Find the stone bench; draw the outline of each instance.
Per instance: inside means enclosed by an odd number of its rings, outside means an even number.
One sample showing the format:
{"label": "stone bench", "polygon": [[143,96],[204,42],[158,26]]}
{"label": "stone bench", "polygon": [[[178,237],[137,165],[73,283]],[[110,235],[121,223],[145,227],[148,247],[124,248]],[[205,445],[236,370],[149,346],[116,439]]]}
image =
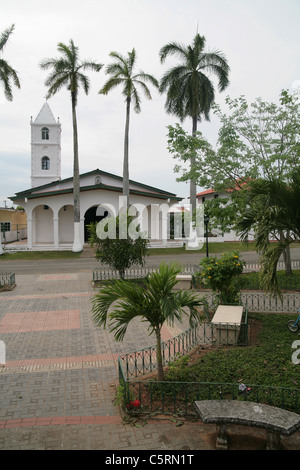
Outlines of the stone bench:
{"label": "stone bench", "polygon": [[195,408],[201,419],[205,423],[215,423],[217,426],[217,436],[216,445],[217,449],[228,449],[228,441],[227,430],[229,424],[257,427],[267,430],[267,438],[266,449],[271,450],[281,449],[281,436],[289,436],[300,429],[300,415],[280,408],[248,401],[228,400],[205,400],[205,401],[195,401]]}
{"label": "stone bench", "polygon": [[192,275],[177,275],[176,277],[177,283],[174,287],[175,290],[187,289],[187,290],[191,289],[192,285]]}

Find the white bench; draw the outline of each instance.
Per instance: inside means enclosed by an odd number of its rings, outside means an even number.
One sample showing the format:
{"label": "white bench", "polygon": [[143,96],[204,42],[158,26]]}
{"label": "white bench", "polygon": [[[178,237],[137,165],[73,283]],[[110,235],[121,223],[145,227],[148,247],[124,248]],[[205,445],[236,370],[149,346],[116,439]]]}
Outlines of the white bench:
{"label": "white bench", "polygon": [[277,450],[281,448],[281,435],[289,436],[300,429],[300,415],[283,409],[263,404],[248,401],[228,400],[205,400],[205,401],[195,401],[195,408],[201,419],[205,423],[215,423],[217,426],[217,434],[216,447],[219,449],[228,449],[228,442],[227,429],[230,424],[250,426],[266,429],[267,433],[267,450]]}
{"label": "white bench", "polygon": [[192,275],[177,275],[176,277],[177,283],[174,287],[175,290],[187,289],[187,290],[191,289],[192,285]]}

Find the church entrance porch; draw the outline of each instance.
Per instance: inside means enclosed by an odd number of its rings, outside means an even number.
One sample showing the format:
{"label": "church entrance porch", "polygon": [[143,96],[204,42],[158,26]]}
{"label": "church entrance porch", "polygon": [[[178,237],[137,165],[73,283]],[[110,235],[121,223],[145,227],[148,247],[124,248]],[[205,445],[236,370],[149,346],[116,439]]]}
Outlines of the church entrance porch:
{"label": "church entrance porch", "polygon": [[99,206],[97,205],[98,206],[93,206],[88,209],[85,213],[84,218],[84,242],[87,243],[88,241],[89,236],[88,229],[88,225],[94,222],[99,222],[109,215],[109,211],[104,207]]}

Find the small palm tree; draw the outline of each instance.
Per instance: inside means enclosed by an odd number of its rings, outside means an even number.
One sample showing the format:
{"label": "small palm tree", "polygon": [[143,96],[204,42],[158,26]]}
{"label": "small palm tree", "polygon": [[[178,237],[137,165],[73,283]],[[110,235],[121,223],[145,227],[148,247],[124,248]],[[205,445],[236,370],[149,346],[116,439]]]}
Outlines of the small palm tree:
{"label": "small palm tree", "polygon": [[74,236],[73,251],[82,251],[82,246],[79,235],[80,219],[80,193],[79,170],[78,141],[78,136],[76,110],[79,90],[81,86],[87,95],[90,87],[89,79],[82,71],[88,70],[99,72],[103,65],[92,61],[80,61],[79,57],[78,48],[74,44],[72,38],[68,45],[59,42],[57,48],[62,57],[46,59],[39,64],[42,69],[53,69],[44,84],[48,87],[47,99],[51,97],[65,87],[70,91],[71,95],[73,130],[73,146],[74,150],[73,173],[74,214]]}
{"label": "small palm tree", "polygon": [[125,126],[124,149],[123,172],[123,194],[127,199],[127,206],[129,203],[129,134],[130,112],[131,103],[133,100],[135,113],[140,113],[141,109],[141,100],[138,91],[138,86],[142,89],[145,95],[149,100],[152,99],[151,94],[146,82],[149,82],[158,89],[159,86],[158,81],[151,75],[144,73],[145,72],[134,73],[134,68],[136,64],[136,52],[134,48],[129,52],[127,58],[118,53],[113,51],[109,56],[116,60],[106,68],[106,74],[111,76],[98,93],[106,95],[110,91],[119,85],[122,85],[123,89],[122,93],[126,99],[126,121]]}
{"label": "small palm tree", "polygon": [[[4,92],[5,96],[8,101],[12,101],[13,99],[12,89],[11,82],[12,81],[14,85],[18,88],[20,88],[20,84],[18,76],[16,71],[9,65],[7,61],[0,57],[0,80],[4,87]],[[0,36],[0,54],[2,54],[5,46],[8,40],[14,29],[14,25],[10,26],[12,27],[6,29]]]}
{"label": "small palm tree", "polygon": [[[262,287],[272,293],[281,295],[277,280],[277,265],[280,257],[291,243],[300,243],[300,169],[296,169],[287,182],[273,178],[268,180],[258,180],[253,182],[249,188],[248,201],[248,206],[244,213],[241,217],[237,224],[237,230],[242,240],[246,240],[250,229],[254,229],[256,234],[255,238],[257,249],[262,252],[261,263],[261,270],[260,275]],[[278,244],[274,245],[270,244],[270,235],[273,239],[274,235],[280,235],[280,240]]]}
{"label": "small palm tree", "polygon": [[175,319],[182,321],[182,314],[186,313],[183,309],[188,307],[190,314],[190,323],[200,320],[200,314],[197,308],[204,303],[197,295],[187,291],[173,291],[174,287],[177,282],[176,277],[182,270],[181,266],[161,264],[158,271],[150,274],[147,278],[144,286],[133,284],[127,281],[119,280],[102,289],[99,293],[92,298],[93,306],[92,307],[93,319],[96,325],[106,327],[107,324],[114,333],[116,341],[122,341],[131,320],[136,317],[141,317],[142,321],[147,321],[149,325],[150,334],[155,333],[156,338],[158,377],[158,381],[164,381],[164,376],[161,341],[161,330],[164,323],[173,324]]}
{"label": "small palm tree", "polygon": [[[205,120],[209,120],[209,113],[215,97],[214,85],[206,73],[211,73],[216,75],[218,79],[218,85],[219,91],[223,91],[229,84],[229,67],[225,57],[220,51],[205,52],[205,37],[196,34],[192,45],[187,46],[174,42],[168,44],[162,47],[160,51],[160,59],[162,63],[166,60],[167,56],[172,55],[176,56],[180,59],[181,63],[173,67],[165,73],[160,82],[160,92],[167,92],[165,108],[168,113],[178,116],[182,121],[187,117],[192,117],[192,135],[195,136],[197,129],[197,124],[203,116]],[[194,181],[190,181],[190,197],[193,210],[196,208],[196,185]],[[194,160],[191,160],[191,167],[194,167]]]}

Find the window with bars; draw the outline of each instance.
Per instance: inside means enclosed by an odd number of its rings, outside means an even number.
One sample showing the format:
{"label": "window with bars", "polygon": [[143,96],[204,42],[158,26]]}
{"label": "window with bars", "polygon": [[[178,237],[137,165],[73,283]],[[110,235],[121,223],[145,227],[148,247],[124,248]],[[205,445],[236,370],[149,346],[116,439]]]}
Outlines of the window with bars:
{"label": "window with bars", "polygon": [[50,168],[50,161],[49,157],[45,156],[42,159],[42,170],[49,170]]}
{"label": "window with bars", "polygon": [[49,140],[49,129],[45,127],[43,127],[41,131],[42,136],[42,140]]}

